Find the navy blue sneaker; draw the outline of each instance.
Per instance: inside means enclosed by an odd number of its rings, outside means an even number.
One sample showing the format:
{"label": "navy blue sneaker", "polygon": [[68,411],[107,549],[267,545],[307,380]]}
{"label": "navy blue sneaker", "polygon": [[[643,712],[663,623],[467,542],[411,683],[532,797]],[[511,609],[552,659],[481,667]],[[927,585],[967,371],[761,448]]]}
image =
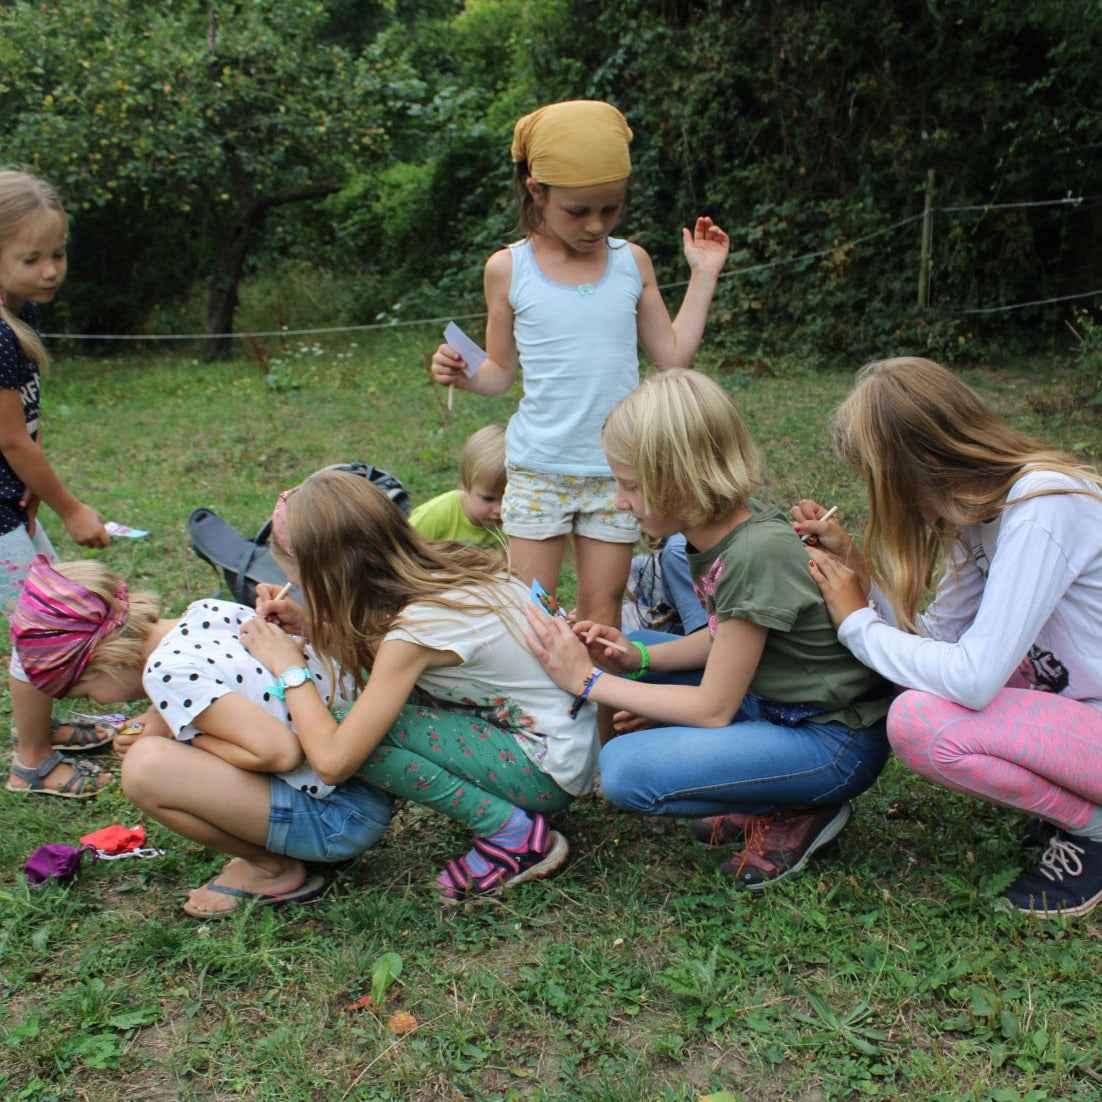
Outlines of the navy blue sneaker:
{"label": "navy blue sneaker", "polygon": [[1094,910],[1102,900],[1102,843],[1061,830],[1055,830],[1037,868],[1018,877],[1003,894],[1017,910],[1039,918],[1068,917],[1082,917]]}

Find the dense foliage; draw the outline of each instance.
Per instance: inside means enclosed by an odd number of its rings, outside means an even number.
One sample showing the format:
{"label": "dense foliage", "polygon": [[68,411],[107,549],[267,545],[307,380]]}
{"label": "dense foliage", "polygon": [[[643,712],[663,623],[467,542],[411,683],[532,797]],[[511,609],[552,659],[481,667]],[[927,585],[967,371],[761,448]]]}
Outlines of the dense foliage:
{"label": "dense foliage", "polygon": [[[1102,43],[1102,5],[1096,0],[1043,0],[1023,6],[977,0],[859,0],[843,5],[814,0],[624,0],[615,6],[592,0],[394,0],[371,3],[237,5],[96,0],[67,5],[15,1],[0,13],[0,89],[8,107],[0,121],[6,154],[54,176],[80,214],[74,229],[79,287],[69,294],[70,324],[141,328],[152,308],[215,271],[215,258],[252,212],[247,231],[265,230],[247,270],[268,273],[288,258],[331,267],[356,285],[345,317],[316,319],[320,324],[479,310],[481,261],[514,232],[507,144],[515,117],[542,102],[575,97],[608,98],[625,112],[635,131],[633,181],[621,229],[651,250],[665,283],[684,279],[677,227],[706,211],[732,231],[736,258],[717,298],[711,334],[732,355],[787,348],[825,357],[860,345],[865,351],[983,348],[983,338],[1052,337],[1077,302],[995,313],[966,313],[1102,288],[1102,85],[1096,60]],[[920,217],[931,178],[935,211],[928,307],[918,308]],[[280,198],[340,187],[326,202],[279,207]],[[1022,206],[1070,196],[1082,204]]]}

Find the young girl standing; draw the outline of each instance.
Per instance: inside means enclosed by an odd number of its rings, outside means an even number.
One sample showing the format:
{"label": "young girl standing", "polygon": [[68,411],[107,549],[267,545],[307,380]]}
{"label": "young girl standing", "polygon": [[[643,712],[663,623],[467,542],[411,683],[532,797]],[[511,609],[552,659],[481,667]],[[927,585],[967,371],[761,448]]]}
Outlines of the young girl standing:
{"label": "young girl standing", "polygon": [[[865,479],[870,505],[865,561],[835,522],[820,523],[821,508],[807,500],[794,511],[802,529],[819,537],[810,572],[823,590],[842,642],[862,661],[906,689],[892,705],[887,728],[893,748],[909,768],[953,789],[1034,816],[1051,826],[1051,839],[1038,867],[1019,876],[1004,894],[1014,907],[1041,917],[1087,915],[1102,898],[1102,475],[1008,426],[950,371],[926,359],[898,358],[868,365],[836,418],[837,449]],[[921,611],[925,590],[940,558],[945,567],[933,600]]]}
{"label": "young girl standing", "polygon": [[[470,851],[446,865],[435,881],[443,900],[449,904],[555,872],[569,855],[566,840],[550,828],[546,817],[590,789],[597,755],[594,706],[569,712],[571,702],[545,675],[523,642],[527,588],[506,570],[499,551],[461,543],[425,540],[377,487],[347,472],[323,471],[281,496],[272,518],[273,551],[290,579],[301,587],[308,613],[287,599],[270,605],[281,626],[261,618],[246,625],[242,638],[247,649],[279,677],[305,755],[322,778],[332,784],[356,774],[392,794],[423,804],[470,827],[475,837]],[[310,681],[294,675],[301,662],[300,646],[283,628],[303,636],[344,670],[371,673],[355,704],[339,723],[330,714]]]}
{"label": "young girl standing", "polygon": [[[66,274],[67,219],[56,192],[46,182],[22,172],[0,169],[0,608],[9,618],[31,562],[38,553],[55,559],[51,543],[36,517],[43,501],[61,518],[71,539],[86,547],[104,547],[111,539],[95,511],[72,495],[55,472],[43,449],[40,416],[40,377],[47,360],[37,329],[39,306],[52,301]],[[86,725],[52,723],[52,700],[29,683],[13,655],[8,684],[18,738],[6,787],[9,791],[84,798],[96,795],[112,778],[94,766],[62,757],[55,747],[89,750],[107,738]]]}
{"label": "young girl standing", "polygon": [[655,643],[629,640],[613,627],[580,621],[574,628],[530,605],[530,645],[558,685],[581,698],[656,721],[661,727],[620,734],[600,750],[600,773],[606,796],[619,807],[647,814],[700,818],[693,830],[707,841],[744,841],[722,870],[741,885],[755,890],[800,870],[810,855],[840,833],[850,817],[850,800],[873,784],[888,755],[883,721],[891,689],[838,644],[825,604],[807,573],[807,552],[784,515],[750,497],[760,483],[757,456],[738,411],[720,385],[697,371],[672,371],[649,379],[614,407],[601,438],[618,487],[617,500],[654,538],[685,533],[692,571],[708,613],[708,631]]}
{"label": "young girl standing", "polygon": [[502,512],[513,566],[526,582],[536,578],[552,592],[556,588],[567,535],[575,535],[578,616],[616,625],[638,529],[633,520],[612,505],[615,491],[599,442],[604,418],[617,401],[639,383],[639,344],[660,370],[688,366],[699,345],[712,295],[729,251],[728,235],[704,217],[682,235],[692,275],[679,313],[671,323],[649,256],[640,246],[610,237],[621,211],[630,170],[631,130],[618,109],[600,101],[573,101],[544,106],[516,123],[512,148],[524,239],[492,255],[485,266],[484,285],[488,314],[486,341],[488,358],[470,379],[465,375],[465,363],[450,345],[440,345],[432,360],[435,381],[490,396],[507,392],[523,367],[523,397],[507,429],[508,482]]}
{"label": "young girl standing", "polygon": [[[31,566],[12,619],[12,641],[34,686],[53,697],[88,696],[102,703],[148,699],[152,705],[140,721],[140,733],[119,735],[115,748],[123,755],[122,788],[139,808],[178,833],[232,857],[206,884],[191,891],[182,909],[193,918],[226,916],[248,898],[264,906],[312,900],[325,891],[326,878],[307,869],[305,862],[334,863],[360,854],[381,837],[390,821],[391,800],[376,789],[354,778],[334,787],[324,784],[304,762],[280,691],[238,640],[242,625],[256,616],[252,609],[231,602],[208,600],[192,603],[178,620],[160,617],[160,602],[153,594],[133,592],[119,576],[97,561],[51,565],[41,556]],[[343,679],[330,679],[314,654],[300,656],[328,702],[343,702]]]}

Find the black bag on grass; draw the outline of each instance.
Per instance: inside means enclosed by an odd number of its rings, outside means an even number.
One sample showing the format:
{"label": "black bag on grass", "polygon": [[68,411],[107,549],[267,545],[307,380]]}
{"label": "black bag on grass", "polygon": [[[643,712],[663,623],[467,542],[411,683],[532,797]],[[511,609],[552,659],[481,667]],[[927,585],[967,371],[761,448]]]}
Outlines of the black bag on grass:
{"label": "black bag on grass", "polygon": [[[251,539],[240,533],[212,509],[202,507],[194,510],[188,518],[187,525],[194,553],[220,572],[235,600],[250,607],[255,604],[257,583],[283,585],[288,579],[275,561],[270,547],[271,518],[266,521],[255,536]],[[387,495],[404,514],[408,515],[411,508],[411,499],[403,484],[392,474],[359,461],[346,464],[337,464],[322,469],[349,471],[368,479]]]}

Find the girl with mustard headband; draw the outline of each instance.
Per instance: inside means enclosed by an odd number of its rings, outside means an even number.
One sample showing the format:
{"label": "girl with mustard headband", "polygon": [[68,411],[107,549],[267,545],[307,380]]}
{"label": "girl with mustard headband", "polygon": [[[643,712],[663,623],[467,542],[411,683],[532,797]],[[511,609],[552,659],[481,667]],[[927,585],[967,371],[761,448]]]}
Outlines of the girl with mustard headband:
{"label": "girl with mustard headband", "polygon": [[639,384],[638,345],[660,370],[689,366],[699,344],[712,295],[729,251],[729,236],[705,216],[683,232],[684,251],[692,273],[680,311],[672,322],[658,287],[651,259],[641,247],[610,236],[620,214],[631,168],[629,150],[632,132],[619,110],[599,101],[571,101],[542,107],[516,123],[512,148],[524,239],[491,255],[485,267],[484,285],[487,304],[486,361],[468,378],[465,362],[449,344],[438,347],[431,368],[436,382],[491,396],[508,391],[523,366],[523,397],[506,430],[507,483],[502,513],[514,570],[528,583],[534,578],[553,592],[557,585],[567,535],[575,536],[578,618],[617,625],[638,527],[633,517],[614,506],[615,486],[600,444],[601,427],[614,404]]}

